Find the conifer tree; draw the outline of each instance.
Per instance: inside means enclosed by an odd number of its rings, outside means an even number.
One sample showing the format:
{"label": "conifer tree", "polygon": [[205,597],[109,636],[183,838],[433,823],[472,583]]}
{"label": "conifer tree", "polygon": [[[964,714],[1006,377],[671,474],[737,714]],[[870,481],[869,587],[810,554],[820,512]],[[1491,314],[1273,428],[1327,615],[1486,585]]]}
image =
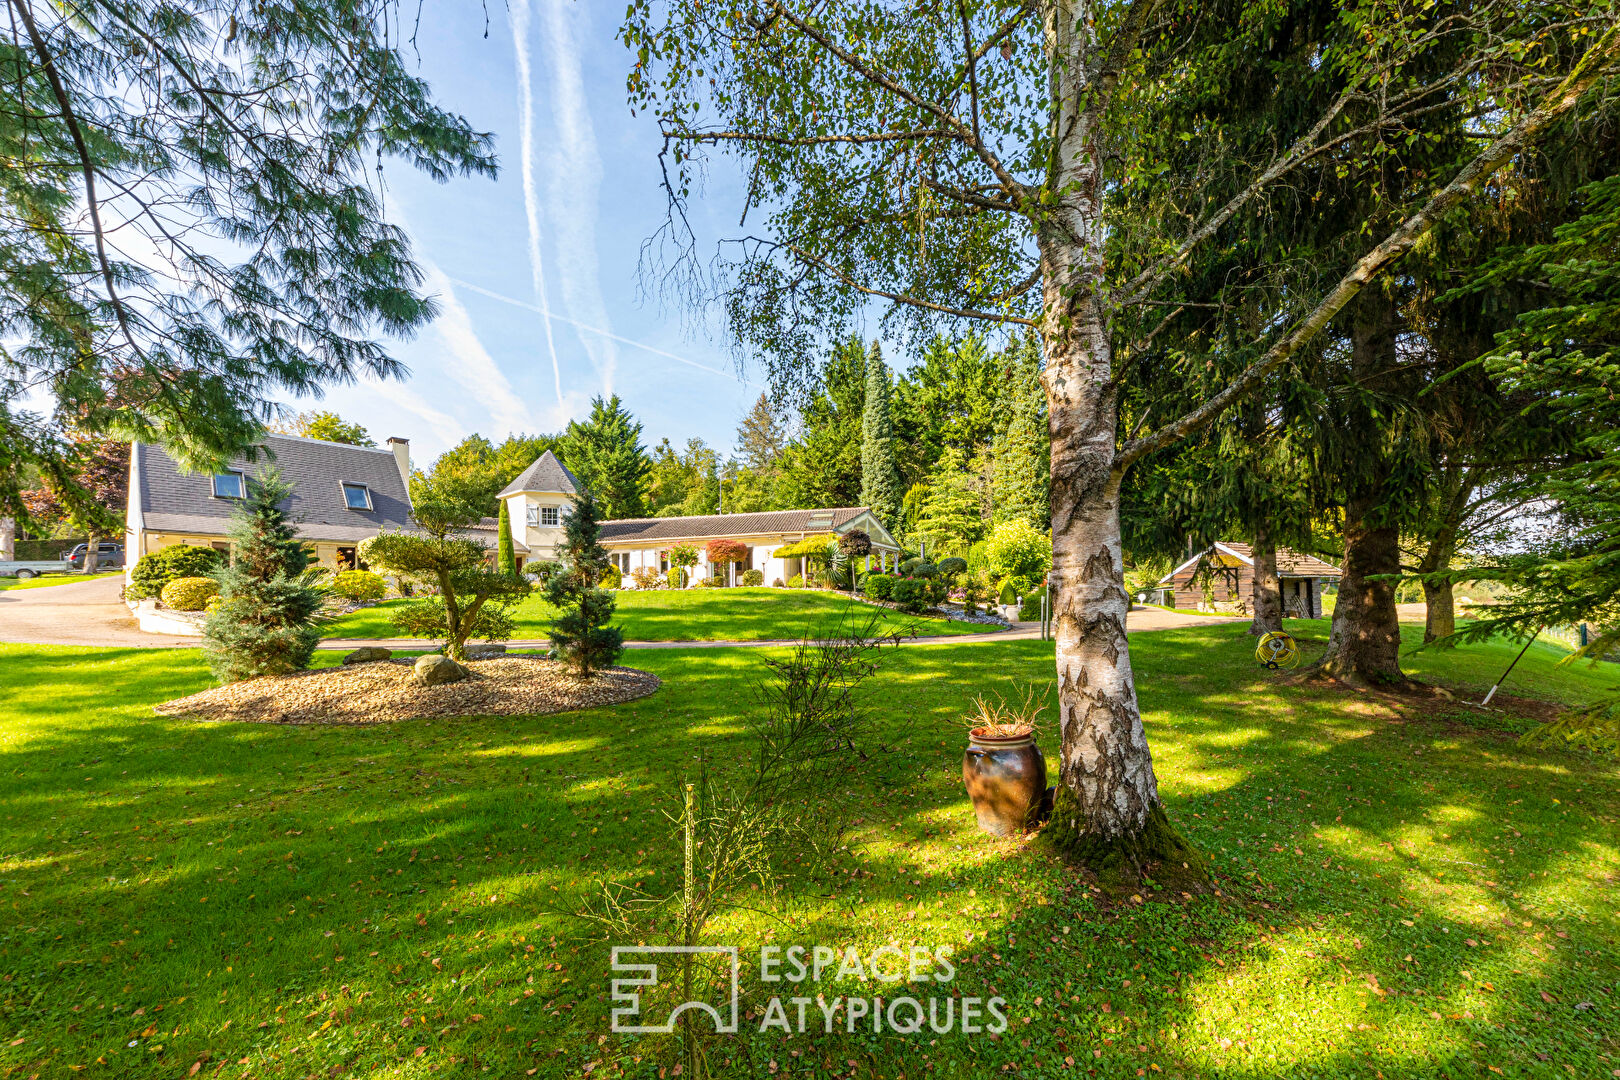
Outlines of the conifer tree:
{"label": "conifer tree", "polygon": [[1050,528],[1050,498],[1049,494],[1050,450],[1046,419],[1045,391],[1040,382],[1037,352],[1021,349],[1009,373],[1009,384],[1003,393],[1009,407],[1006,423],[993,443],[992,520],[994,524],[1021,518],[1043,532]]}
{"label": "conifer tree", "polygon": [[320,594],[304,577],[310,557],[282,503],[293,490],[273,467],[256,478],[249,478],[247,498],[234,509],[229,528],[232,550],[230,563],[214,574],[220,585],[219,603],[204,622],[204,651],[212,673],[223,683],[269,675],[281,675],[306,668],[321,634],[313,619],[321,604]]}
{"label": "conifer tree", "polygon": [[515,575],[517,571],[514,546],[511,532],[510,513],[507,500],[503,499],[499,501],[498,516],[497,566],[501,572]]}
{"label": "conifer tree", "polygon": [[560,657],[571,664],[579,675],[588,677],[596,671],[614,665],[623,649],[623,635],[620,628],[608,625],[616,606],[612,592],[600,588],[599,582],[609,563],[608,553],[598,540],[600,527],[595,497],[587,487],[574,497],[572,513],[566,516],[560,555],[565,568],[553,576],[546,589],[546,599],[562,611],[550,624],[550,638]]}
{"label": "conifer tree", "polygon": [[570,421],[561,451],[564,462],[579,479],[596,493],[600,514],[607,519],[640,517],[646,512],[646,486],[653,465],[641,442],[642,424],[635,420],[617,394],[608,399],[594,397],[590,416],[585,422]]}
{"label": "conifer tree", "polygon": [[890,386],[888,370],[883,360],[878,342],[873,340],[866,366],[866,394],[863,415],[861,465],[862,471],[861,500],[886,527],[893,528],[898,509],[900,490],[893,449],[893,425],[890,407]]}

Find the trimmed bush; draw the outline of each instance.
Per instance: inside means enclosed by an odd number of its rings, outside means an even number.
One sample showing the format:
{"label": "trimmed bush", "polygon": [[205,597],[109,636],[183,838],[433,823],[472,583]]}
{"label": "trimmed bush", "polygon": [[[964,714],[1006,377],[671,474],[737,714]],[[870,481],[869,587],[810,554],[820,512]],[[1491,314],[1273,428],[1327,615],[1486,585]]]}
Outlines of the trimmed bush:
{"label": "trimmed bush", "polygon": [[1023,621],[1033,621],[1041,619],[1041,592],[1037,590],[1023,596],[1022,603],[1018,618]]}
{"label": "trimmed bush", "polygon": [[796,589],[805,587],[805,578],[801,575],[795,575],[786,582],[786,587]]}
{"label": "trimmed bush", "polygon": [[329,587],[331,592],[349,601],[357,603],[381,600],[387,594],[387,583],[380,575],[364,570],[341,571],[332,577]]}
{"label": "trimmed bush", "polygon": [[213,549],[186,545],[175,545],[141,556],[131,573],[131,580],[125,591],[126,598],[137,600],[160,597],[164,587],[177,578],[207,577],[224,563],[221,554]]}
{"label": "trimmed bush", "polygon": [[1002,585],[999,595],[999,603],[1003,605],[1011,605],[1019,602],[1019,594],[1012,581],[1007,581]]}
{"label": "trimmed bush", "polygon": [[945,576],[953,576],[963,573],[967,570],[967,561],[960,557],[948,557],[937,564],[938,573]]}
{"label": "trimmed bush", "polygon": [[911,557],[902,561],[898,567],[899,571],[902,575],[911,575],[914,568],[925,561],[919,557]]}
{"label": "trimmed bush", "polygon": [[599,583],[601,588],[617,590],[621,587],[623,578],[622,571],[615,565],[610,564],[602,572]]}
{"label": "trimmed bush", "polygon": [[204,610],[210,600],[219,594],[219,585],[214,579],[207,577],[182,577],[171,580],[162,590],[160,598],[163,604],[173,610],[191,612]]}
{"label": "trimmed bush", "polygon": [[907,571],[908,576],[923,578],[933,578],[939,574],[939,567],[932,563],[918,560],[911,570]]}
{"label": "trimmed bush", "polygon": [[891,600],[903,611],[913,614],[920,613],[926,605],[926,599],[923,580],[909,577],[902,577],[893,580],[890,589]]}
{"label": "trimmed bush", "polygon": [[746,587],[757,587],[763,585],[764,577],[763,572],[757,569],[749,569],[743,573],[741,580],[741,584]]}
{"label": "trimmed bush", "polygon": [[872,573],[867,576],[863,584],[863,591],[869,598],[880,601],[887,601],[891,599],[892,588],[895,578],[891,575],[884,573]]}

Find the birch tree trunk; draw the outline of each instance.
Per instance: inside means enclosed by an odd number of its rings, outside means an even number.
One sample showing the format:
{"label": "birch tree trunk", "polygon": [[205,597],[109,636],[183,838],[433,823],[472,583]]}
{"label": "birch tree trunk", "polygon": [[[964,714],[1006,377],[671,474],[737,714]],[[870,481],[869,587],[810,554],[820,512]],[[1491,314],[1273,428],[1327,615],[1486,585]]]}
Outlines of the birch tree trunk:
{"label": "birch tree trunk", "polygon": [[14,519],[10,517],[0,517],[0,560],[14,560],[16,528]]}
{"label": "birch tree trunk", "polygon": [[1059,769],[1048,838],[1104,878],[1131,879],[1154,867],[1154,876],[1198,882],[1208,877],[1202,859],[1170,826],[1159,800],[1152,759],[1139,711],[1126,634],[1129,599],[1124,587],[1118,496],[1124,471],[1117,461],[1117,386],[1113,380],[1111,340],[1100,296],[1104,232],[1097,118],[1082,106],[1097,88],[1086,86],[1086,73],[1095,45],[1089,4],[1082,1],[1050,3],[1045,13],[1052,100],[1056,103],[1056,165],[1062,197],[1037,228],[1043,280],[1044,382],[1050,407],[1053,613],[1060,720]]}
{"label": "birch tree trunk", "polygon": [[1255,527],[1252,542],[1252,594],[1251,598],[1252,618],[1250,633],[1256,636],[1282,631],[1282,600],[1276,562],[1276,549],[1267,525],[1263,522]]}

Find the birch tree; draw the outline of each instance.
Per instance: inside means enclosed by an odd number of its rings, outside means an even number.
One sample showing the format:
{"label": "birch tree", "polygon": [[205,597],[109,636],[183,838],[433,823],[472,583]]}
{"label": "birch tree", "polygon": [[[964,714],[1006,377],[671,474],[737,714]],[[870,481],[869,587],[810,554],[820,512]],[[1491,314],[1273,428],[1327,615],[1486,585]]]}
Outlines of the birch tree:
{"label": "birch tree", "polygon": [[[731,4],[633,0],[620,33],[635,58],[627,85],[633,110],[653,112],[665,133],[661,162],[670,210],[666,226],[646,244],[644,272],[697,303],[720,301],[737,342],[758,352],[777,379],[791,380],[825,339],[872,313],[920,331],[948,321],[1040,333],[1051,445],[1051,496],[1060,719],[1059,784],[1048,835],[1059,848],[1107,874],[1201,877],[1202,864],[1164,815],[1127,649],[1118,504],[1122,479],[1133,462],[1207,425],[1297,353],[1446,214],[1574,108],[1617,60],[1613,7],[1539,5],[1533,25],[1518,8],[1351,3],[1324,20],[1314,72],[1334,86],[1328,100],[1250,161],[1224,156],[1216,129],[1181,133],[1207,144],[1207,185],[1195,173],[1151,257],[1122,269],[1107,265],[1111,196],[1158,164],[1135,153],[1156,101],[1182,92],[1264,36],[1277,11],[1260,4],[1219,8],[1167,0],[867,0],[829,5],[819,0],[737,0]],[[1399,213],[1382,210],[1341,272],[1264,329],[1253,363],[1181,415],[1121,415],[1122,394],[1152,326],[1177,316],[1177,274],[1205,244],[1223,242],[1226,223],[1305,167],[1377,152],[1389,137],[1413,135],[1427,113],[1468,99],[1480,151],[1448,174],[1403,187]],[[737,228],[705,259],[688,209],[717,158],[733,158],[746,184]],[[1211,199],[1234,169],[1247,178],[1235,196]]]}

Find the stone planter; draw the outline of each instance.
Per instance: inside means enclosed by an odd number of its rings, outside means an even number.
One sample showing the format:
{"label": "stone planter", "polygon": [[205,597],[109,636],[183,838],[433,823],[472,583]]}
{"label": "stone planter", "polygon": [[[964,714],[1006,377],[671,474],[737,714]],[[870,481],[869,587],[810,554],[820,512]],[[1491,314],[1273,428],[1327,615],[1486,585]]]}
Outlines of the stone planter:
{"label": "stone planter", "polygon": [[964,784],[973,803],[980,830],[997,837],[1016,836],[1034,827],[1040,821],[1047,785],[1045,760],[1031,732],[1002,737],[991,736],[976,728],[970,735],[963,761]]}

